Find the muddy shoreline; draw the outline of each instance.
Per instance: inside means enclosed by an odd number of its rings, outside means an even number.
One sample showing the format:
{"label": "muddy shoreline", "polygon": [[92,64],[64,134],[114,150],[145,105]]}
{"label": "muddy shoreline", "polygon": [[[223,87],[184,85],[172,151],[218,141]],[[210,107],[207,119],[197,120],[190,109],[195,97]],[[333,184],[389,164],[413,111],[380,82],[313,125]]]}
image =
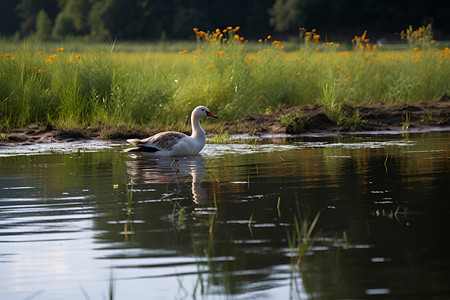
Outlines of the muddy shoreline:
{"label": "muddy shoreline", "polygon": [[[271,134],[327,133],[373,131],[423,130],[439,127],[445,128],[450,126],[450,97],[444,93],[436,102],[423,102],[416,104],[404,104],[393,106],[388,106],[381,104],[373,107],[367,106],[354,106],[344,105],[338,111],[330,112],[322,105],[309,105],[292,107],[268,114],[252,116],[247,116],[239,120],[227,122],[223,125],[222,131],[231,134],[248,134],[252,135]],[[131,129],[109,126],[91,126],[83,129],[63,130],[56,128],[50,124],[32,124],[25,127],[12,129],[7,133],[3,132],[0,141],[0,145],[23,145],[37,143],[66,142],[97,139],[104,140],[124,141],[128,138],[145,137],[157,132],[157,129]],[[207,132],[211,136],[220,132]]]}

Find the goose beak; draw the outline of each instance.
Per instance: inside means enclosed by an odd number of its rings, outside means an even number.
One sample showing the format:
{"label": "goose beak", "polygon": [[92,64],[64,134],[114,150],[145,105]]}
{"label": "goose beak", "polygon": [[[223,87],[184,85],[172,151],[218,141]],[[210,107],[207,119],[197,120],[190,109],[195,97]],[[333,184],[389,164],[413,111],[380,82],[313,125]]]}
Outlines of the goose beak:
{"label": "goose beak", "polygon": [[208,111],[206,112],[207,116],[215,118],[218,118],[218,116],[214,114],[212,114],[212,113]]}

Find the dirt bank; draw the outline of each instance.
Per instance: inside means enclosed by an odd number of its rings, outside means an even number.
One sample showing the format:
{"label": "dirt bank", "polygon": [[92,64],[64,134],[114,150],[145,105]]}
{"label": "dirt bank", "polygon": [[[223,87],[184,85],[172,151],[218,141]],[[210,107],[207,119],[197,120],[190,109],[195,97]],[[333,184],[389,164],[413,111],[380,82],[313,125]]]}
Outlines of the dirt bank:
{"label": "dirt bank", "polygon": [[[223,132],[245,134],[297,133],[308,132],[370,131],[379,130],[395,130],[413,128],[417,129],[433,126],[450,126],[450,97],[444,93],[436,102],[423,102],[416,104],[406,104],[391,106],[380,104],[373,106],[356,106],[344,105],[337,109],[330,110],[322,105],[309,105],[293,107],[280,110],[270,114],[250,116],[231,122],[226,122],[223,127]],[[3,132],[0,141],[0,145],[60,142],[67,142],[80,140],[97,139],[124,140],[128,138],[143,137],[156,133],[156,130],[148,129],[131,129],[120,127],[106,126],[92,126],[84,129],[64,130],[56,128],[50,124],[45,125],[33,124],[22,128],[16,128],[7,133]]]}
{"label": "dirt bank", "polygon": [[436,102],[423,102],[416,104],[405,104],[388,106],[384,104],[378,104],[374,106],[356,106],[344,105],[339,108],[331,110],[322,105],[311,105],[299,106],[285,109],[266,115],[248,116],[236,121],[225,123],[223,130],[232,133],[264,134],[277,133],[288,133],[293,134],[307,132],[330,132],[353,131],[378,131],[393,130],[442,126],[450,126],[450,97],[444,93]]}

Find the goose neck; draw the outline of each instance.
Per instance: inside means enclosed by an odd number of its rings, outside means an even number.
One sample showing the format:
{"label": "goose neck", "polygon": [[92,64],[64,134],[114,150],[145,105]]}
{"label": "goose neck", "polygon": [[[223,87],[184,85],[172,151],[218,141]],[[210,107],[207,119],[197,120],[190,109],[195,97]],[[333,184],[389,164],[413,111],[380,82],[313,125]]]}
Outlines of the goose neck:
{"label": "goose neck", "polygon": [[192,134],[191,137],[195,138],[206,139],[206,135],[205,132],[202,127],[201,127],[199,118],[192,116],[191,119],[192,130]]}

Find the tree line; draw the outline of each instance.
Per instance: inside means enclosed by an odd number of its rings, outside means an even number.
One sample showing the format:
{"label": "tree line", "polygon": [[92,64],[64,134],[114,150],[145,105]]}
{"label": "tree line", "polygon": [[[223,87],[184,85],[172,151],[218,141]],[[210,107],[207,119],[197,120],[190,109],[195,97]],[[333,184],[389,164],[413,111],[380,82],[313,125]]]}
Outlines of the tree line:
{"label": "tree line", "polygon": [[15,35],[24,36],[36,34],[43,39],[57,39],[73,37],[82,37],[95,40],[145,40],[168,39],[186,39],[193,36],[192,28],[197,27],[203,30],[212,30],[229,26],[241,26],[246,37],[260,37],[266,34],[277,32],[286,36],[296,34],[298,27],[317,28],[322,32],[329,32],[330,36],[348,32],[354,35],[365,29],[374,32],[393,34],[400,31],[410,25],[417,27],[432,22],[434,32],[443,36],[450,34],[450,23],[448,17],[450,6],[449,1],[433,0],[424,1],[412,0],[295,0],[230,0],[226,1],[210,0],[137,0],[133,1],[115,0],[22,0],[18,1],[0,0],[0,35],[4,36]]}

